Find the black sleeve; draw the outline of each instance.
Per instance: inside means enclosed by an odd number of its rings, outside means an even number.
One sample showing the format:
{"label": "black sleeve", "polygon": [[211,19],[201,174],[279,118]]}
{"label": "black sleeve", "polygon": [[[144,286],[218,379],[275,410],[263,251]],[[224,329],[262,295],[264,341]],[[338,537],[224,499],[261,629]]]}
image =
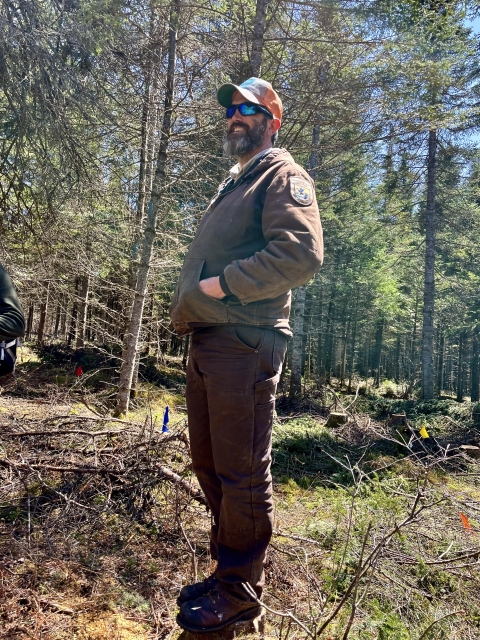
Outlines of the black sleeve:
{"label": "black sleeve", "polygon": [[0,263],[0,340],[6,340],[22,336],[25,331],[25,317],[19,300],[10,277]]}
{"label": "black sleeve", "polygon": [[222,290],[225,294],[226,296],[230,296],[233,294],[232,293],[227,284],[226,281],[224,273],[222,272],[219,277],[219,283]]}

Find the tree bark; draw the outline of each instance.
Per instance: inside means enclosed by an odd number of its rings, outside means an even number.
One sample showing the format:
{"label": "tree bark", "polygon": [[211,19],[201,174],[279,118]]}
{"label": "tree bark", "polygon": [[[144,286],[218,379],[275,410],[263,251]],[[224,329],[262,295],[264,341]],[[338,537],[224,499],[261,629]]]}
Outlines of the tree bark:
{"label": "tree bark", "polygon": [[401,353],[401,337],[402,336],[398,335],[396,340],[396,344],[394,360],[394,379],[396,384],[400,384],[401,375],[400,371],[401,367],[401,361],[400,363]]}
{"label": "tree bark", "polygon": [[463,331],[461,331],[459,339],[458,357],[457,380],[457,402],[463,402],[463,385],[464,351],[465,335]]}
{"label": "tree bark", "polygon": [[54,332],[53,334],[55,339],[59,338],[58,337],[58,333],[60,324],[61,314],[61,306],[59,302],[57,302],[57,304],[55,318]]}
{"label": "tree bark", "polygon": [[[132,259],[130,265],[129,281],[130,297],[129,303],[131,315],[133,305],[138,266],[139,245],[141,241],[142,227],[144,222],[146,201],[151,191],[152,184],[155,138],[155,99],[158,92],[159,76],[158,68],[161,60],[161,44],[155,49],[150,51],[146,62],[147,68],[145,76],[145,87],[142,110],[139,179],[137,206],[132,249]],[[131,397],[135,396],[137,387],[140,362],[140,344],[137,351],[131,385]],[[150,20],[150,40],[156,41],[154,11],[152,10]],[[128,323],[127,321],[124,340],[123,351],[126,352],[126,341],[128,337]]]}
{"label": "tree bark", "polygon": [[435,232],[436,214],[435,210],[436,198],[436,158],[437,134],[435,129],[430,129],[429,134],[427,172],[427,195],[426,218],[426,240],[424,286],[423,324],[422,337],[422,362],[421,385],[421,395],[423,399],[434,399],[434,313],[435,289],[434,278],[435,254]]}
{"label": "tree bark", "polygon": [[301,393],[301,378],[303,358],[303,338],[304,316],[306,296],[306,285],[297,288],[294,306],[293,340],[292,344],[291,363],[291,372],[289,393],[290,397],[295,397]]}
{"label": "tree bark", "polygon": [[440,396],[443,389],[444,383],[444,365],[445,343],[445,336],[444,332],[441,328],[440,331],[438,353],[437,380],[437,385],[436,383],[437,391],[437,395]]}
{"label": "tree bark", "polygon": [[416,346],[418,313],[419,299],[416,291],[415,298],[415,305],[413,327],[411,336],[410,347],[410,360],[408,376],[409,378],[409,382],[412,386],[414,383],[417,370],[417,351]]}
{"label": "tree bark", "polygon": [[81,280],[81,284],[79,308],[78,321],[78,326],[76,342],[76,349],[82,348],[84,347],[85,335],[87,320],[88,301],[90,280],[89,275],[84,275]]}
{"label": "tree bark", "polygon": [[256,7],[256,11],[253,30],[253,34],[251,56],[251,75],[255,77],[260,77],[263,54],[264,38],[266,23],[266,14],[269,0],[257,0]]}
{"label": "tree bark", "polygon": [[378,320],[376,329],[375,338],[375,342],[372,365],[372,377],[374,378],[376,387],[380,386],[380,372],[381,356],[383,340],[383,334],[384,322],[383,318]]}
{"label": "tree bark", "polygon": [[27,321],[26,333],[25,336],[28,341],[31,338],[33,326],[34,309],[34,305],[30,304],[28,312]]}
{"label": "tree bark", "polygon": [[341,342],[340,372],[340,387],[343,387],[344,385],[346,373],[347,351],[347,340],[350,328],[351,317],[349,316],[347,317],[347,310],[348,309],[344,308],[344,325],[342,333]]}
{"label": "tree bark", "polygon": [[334,285],[332,289],[331,296],[329,303],[327,315],[326,329],[325,352],[325,378],[327,382],[329,382],[332,374],[332,369],[333,357],[335,349],[335,337],[334,333],[335,327],[335,314],[336,310],[335,305],[336,290]]}
{"label": "tree bark", "polygon": [[[294,308],[294,315],[293,340],[291,356],[291,373],[289,393],[290,397],[294,397],[301,393],[301,381],[303,362],[304,315],[305,311],[306,291],[307,285],[305,284],[297,290]],[[318,156],[317,149],[319,134],[319,125],[315,124],[313,128],[312,139],[312,151],[310,157],[310,174],[314,181],[316,177],[316,169],[318,162]]]}
{"label": "tree bark", "polygon": [[149,271],[156,231],[157,214],[166,179],[167,155],[171,132],[175,71],[177,32],[180,10],[180,0],[174,0],[171,6],[169,25],[169,43],[164,112],[156,168],[148,210],[146,225],[143,235],[141,258],[135,288],[135,293],[131,316],[126,337],[115,411],[115,415],[121,415],[128,411],[130,393],[136,358],[139,347],[139,339],[147,290]]}
{"label": "tree bark", "polygon": [[472,402],[479,402],[479,342],[478,329],[474,329],[474,332],[472,338],[472,348],[471,371],[471,390],[470,394]]}
{"label": "tree bark", "polygon": [[348,381],[348,393],[352,393],[352,378],[354,373],[355,365],[356,338],[357,330],[357,323],[358,301],[358,295],[355,301],[354,316],[352,333],[351,340],[351,348],[349,360],[348,371],[349,380]]}
{"label": "tree bark", "polygon": [[46,294],[45,300],[42,303],[40,307],[40,313],[38,330],[37,337],[39,344],[43,344],[44,340],[45,328],[47,312],[49,299],[49,285],[47,285]]}

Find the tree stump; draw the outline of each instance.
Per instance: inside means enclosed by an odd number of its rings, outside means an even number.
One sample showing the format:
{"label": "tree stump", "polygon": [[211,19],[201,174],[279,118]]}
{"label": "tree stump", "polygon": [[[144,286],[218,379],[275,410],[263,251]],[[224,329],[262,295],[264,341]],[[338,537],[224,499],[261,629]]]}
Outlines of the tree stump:
{"label": "tree stump", "polygon": [[265,611],[263,608],[261,612],[255,619],[245,622],[234,623],[220,632],[214,633],[193,634],[187,631],[183,631],[177,640],[234,640],[232,639],[251,635],[257,639],[262,639],[264,635],[265,625]]}
{"label": "tree stump", "polygon": [[476,459],[480,459],[480,447],[471,445],[460,445],[459,450],[459,451],[465,454],[469,457]]}
{"label": "tree stump", "polygon": [[325,425],[328,428],[334,428],[346,423],[347,423],[348,419],[348,415],[345,413],[335,412],[331,412],[329,416]]}
{"label": "tree stump", "polygon": [[391,414],[390,419],[391,424],[395,426],[405,426],[406,424],[406,414],[404,413],[400,413],[398,414]]}

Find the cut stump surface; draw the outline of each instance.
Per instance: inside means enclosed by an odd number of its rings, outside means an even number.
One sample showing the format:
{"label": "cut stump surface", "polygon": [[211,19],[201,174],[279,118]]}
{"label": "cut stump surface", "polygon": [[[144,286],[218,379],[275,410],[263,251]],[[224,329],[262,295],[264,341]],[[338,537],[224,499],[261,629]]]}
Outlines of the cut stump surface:
{"label": "cut stump surface", "polygon": [[333,428],[345,424],[348,420],[348,415],[345,413],[331,412],[325,424],[326,428]]}
{"label": "cut stump surface", "polygon": [[470,457],[476,459],[480,459],[480,447],[471,445],[461,445],[459,448],[460,451]]}

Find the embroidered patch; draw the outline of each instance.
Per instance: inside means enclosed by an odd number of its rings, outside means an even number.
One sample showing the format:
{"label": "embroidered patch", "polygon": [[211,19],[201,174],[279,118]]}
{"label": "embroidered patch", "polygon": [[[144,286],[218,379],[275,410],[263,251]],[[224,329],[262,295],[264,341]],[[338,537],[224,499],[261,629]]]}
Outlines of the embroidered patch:
{"label": "embroidered patch", "polygon": [[311,184],[305,180],[297,177],[291,177],[290,180],[290,184],[291,194],[294,200],[303,205],[308,205],[312,203],[313,199],[313,189]]}

